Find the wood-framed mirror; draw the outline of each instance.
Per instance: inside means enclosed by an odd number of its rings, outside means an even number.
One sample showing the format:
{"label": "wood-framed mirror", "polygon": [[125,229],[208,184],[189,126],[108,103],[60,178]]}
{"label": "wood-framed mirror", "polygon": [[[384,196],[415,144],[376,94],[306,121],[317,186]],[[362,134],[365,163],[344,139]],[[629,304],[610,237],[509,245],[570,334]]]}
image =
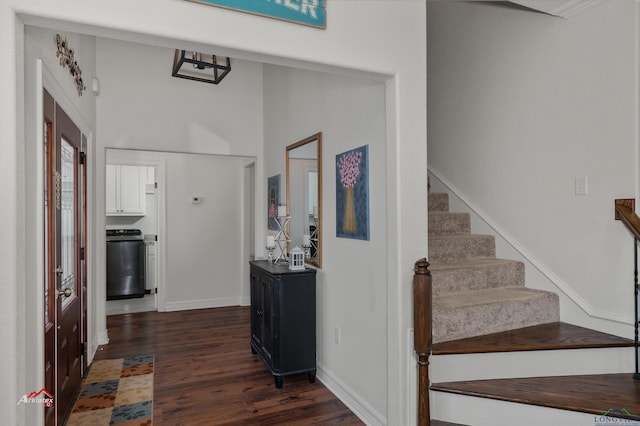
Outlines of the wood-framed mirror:
{"label": "wood-framed mirror", "polygon": [[286,147],[286,189],[287,211],[290,218],[288,231],[290,240],[288,251],[297,246],[305,251],[305,263],[321,268],[322,264],[322,133],[319,132]]}

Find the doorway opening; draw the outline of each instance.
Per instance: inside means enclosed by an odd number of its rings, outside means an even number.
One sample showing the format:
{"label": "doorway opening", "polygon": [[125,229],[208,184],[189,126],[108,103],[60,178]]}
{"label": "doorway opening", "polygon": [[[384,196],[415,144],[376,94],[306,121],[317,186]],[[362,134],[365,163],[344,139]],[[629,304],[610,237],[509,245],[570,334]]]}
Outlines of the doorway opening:
{"label": "doorway opening", "polygon": [[44,390],[51,394],[55,403],[49,407],[45,406],[45,425],[61,424],[68,415],[72,404],[73,397],[78,389],[87,363],[86,340],[87,333],[86,235],[86,164],[83,146],[87,144],[79,129],[49,93],[44,89],[43,98],[43,120],[44,194],[44,260],[45,264],[44,285]]}
{"label": "doorway opening", "polygon": [[161,311],[165,310],[158,295],[163,293],[164,262],[159,262],[163,257],[164,250],[165,208],[164,204],[165,194],[164,161],[137,151],[107,149],[105,170],[106,184],[105,211],[105,225],[107,237],[107,286],[106,315],[113,315],[134,312]]}

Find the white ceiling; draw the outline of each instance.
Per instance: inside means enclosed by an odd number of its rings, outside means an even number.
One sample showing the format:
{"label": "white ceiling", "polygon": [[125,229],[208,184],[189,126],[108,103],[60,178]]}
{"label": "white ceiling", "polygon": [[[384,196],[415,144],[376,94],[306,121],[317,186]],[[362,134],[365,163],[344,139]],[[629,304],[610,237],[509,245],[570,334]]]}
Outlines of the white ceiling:
{"label": "white ceiling", "polygon": [[610,0],[511,0],[511,3],[517,4],[552,15],[568,19],[582,13],[587,10],[598,6]]}
{"label": "white ceiling", "polygon": [[[530,9],[551,15],[568,19],[578,15],[587,10],[589,10],[611,0],[493,0],[497,2],[508,2],[520,5]],[[486,0],[428,0],[431,1],[488,1]]]}

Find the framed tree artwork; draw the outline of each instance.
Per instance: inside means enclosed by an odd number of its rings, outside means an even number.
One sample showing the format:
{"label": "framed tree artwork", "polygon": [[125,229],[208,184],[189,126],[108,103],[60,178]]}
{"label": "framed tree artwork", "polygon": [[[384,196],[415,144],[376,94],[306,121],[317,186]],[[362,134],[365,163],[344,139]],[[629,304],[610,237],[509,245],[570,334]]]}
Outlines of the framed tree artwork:
{"label": "framed tree artwork", "polygon": [[336,160],[336,237],[366,240],[370,239],[369,198],[368,144],[337,155]]}

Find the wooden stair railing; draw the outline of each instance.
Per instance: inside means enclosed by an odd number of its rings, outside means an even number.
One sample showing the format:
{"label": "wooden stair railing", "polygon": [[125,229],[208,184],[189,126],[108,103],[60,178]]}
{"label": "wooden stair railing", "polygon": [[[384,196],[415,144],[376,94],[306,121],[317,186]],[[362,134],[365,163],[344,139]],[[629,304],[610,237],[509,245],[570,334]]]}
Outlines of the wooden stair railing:
{"label": "wooden stair railing", "polygon": [[634,308],[635,354],[635,372],[633,376],[635,380],[640,380],[640,373],[639,369],[640,357],[639,322],[640,324],[639,311],[639,299],[640,290],[638,278],[638,244],[640,240],[640,218],[635,212],[635,199],[615,199],[615,219],[620,220],[630,232],[634,238]]}
{"label": "wooden stair railing", "polygon": [[615,199],[615,220],[621,220],[625,226],[632,234],[636,239],[640,239],[640,218],[635,213],[635,199]]}
{"label": "wooden stair railing", "polygon": [[429,357],[431,353],[432,343],[432,279],[431,274],[428,268],[429,264],[425,257],[416,262],[414,268],[413,291],[414,329],[414,349],[417,355],[418,371],[419,377],[418,400],[418,426],[429,426],[431,423],[430,419],[429,398]]}

